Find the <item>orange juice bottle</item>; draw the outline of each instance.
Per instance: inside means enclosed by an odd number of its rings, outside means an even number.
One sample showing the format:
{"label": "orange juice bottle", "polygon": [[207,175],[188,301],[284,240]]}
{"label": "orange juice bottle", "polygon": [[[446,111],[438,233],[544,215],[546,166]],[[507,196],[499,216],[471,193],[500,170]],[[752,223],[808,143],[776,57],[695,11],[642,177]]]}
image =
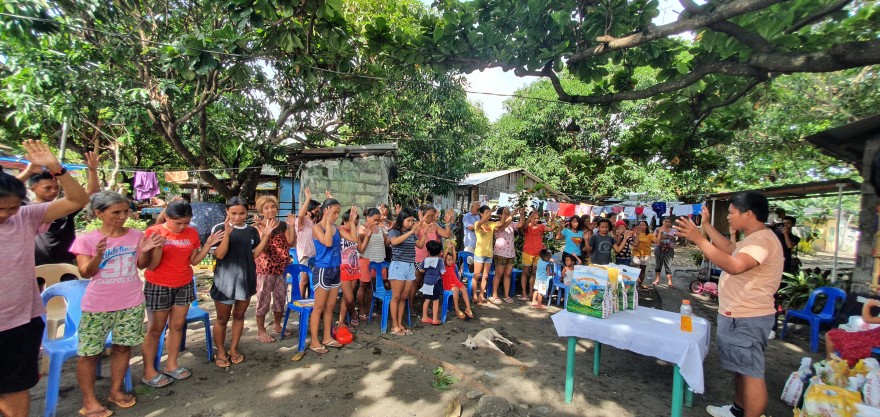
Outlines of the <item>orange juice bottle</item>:
{"label": "orange juice bottle", "polygon": [[680,308],[681,320],[680,325],[680,329],[685,332],[692,332],[692,309],[690,305],[690,300],[683,300]]}

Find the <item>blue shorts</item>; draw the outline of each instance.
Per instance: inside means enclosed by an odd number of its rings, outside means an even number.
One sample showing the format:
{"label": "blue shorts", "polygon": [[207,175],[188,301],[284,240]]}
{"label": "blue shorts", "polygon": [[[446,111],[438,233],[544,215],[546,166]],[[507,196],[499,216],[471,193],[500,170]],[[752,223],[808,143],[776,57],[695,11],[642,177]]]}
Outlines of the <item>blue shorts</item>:
{"label": "blue shorts", "polygon": [[388,273],[388,279],[390,280],[415,281],[415,264],[410,262],[392,261]]}
{"label": "blue shorts", "polygon": [[475,263],[492,264],[493,262],[493,258],[492,256],[486,257],[476,256],[476,254],[473,258]]}
{"label": "blue shorts", "polygon": [[321,288],[322,289],[329,290],[339,288],[341,282],[340,273],[340,268],[336,267],[328,268],[314,267],[313,271],[315,279],[315,289]]}

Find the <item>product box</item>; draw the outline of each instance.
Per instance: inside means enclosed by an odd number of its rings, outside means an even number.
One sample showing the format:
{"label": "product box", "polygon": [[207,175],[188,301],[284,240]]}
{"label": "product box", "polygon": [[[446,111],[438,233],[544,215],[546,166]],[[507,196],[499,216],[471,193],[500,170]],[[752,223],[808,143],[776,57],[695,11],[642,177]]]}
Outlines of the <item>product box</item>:
{"label": "product box", "polygon": [[571,312],[599,318],[607,318],[614,312],[614,295],[616,291],[612,290],[617,288],[616,275],[613,285],[609,276],[609,271],[603,268],[588,266],[582,266],[574,271],[567,297],[566,309]]}
{"label": "product box", "polygon": [[619,281],[622,282],[623,288],[623,292],[626,298],[626,309],[637,309],[638,305],[638,279],[640,272],[640,268],[628,266],[611,264],[611,266],[619,270]]}

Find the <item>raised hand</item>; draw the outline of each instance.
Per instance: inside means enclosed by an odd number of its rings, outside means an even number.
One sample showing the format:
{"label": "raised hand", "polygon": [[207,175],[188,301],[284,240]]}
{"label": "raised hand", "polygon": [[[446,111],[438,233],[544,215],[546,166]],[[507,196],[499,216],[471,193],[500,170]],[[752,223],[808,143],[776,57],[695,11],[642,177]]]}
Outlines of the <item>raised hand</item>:
{"label": "raised hand", "polygon": [[286,217],[286,219],[285,223],[291,228],[295,227],[295,223],[296,217],[293,213],[289,213]]}
{"label": "raised hand", "polygon": [[103,260],[103,256],[105,252],[107,245],[107,236],[103,236],[98,242],[96,245],[96,252],[95,256],[98,258]]}
{"label": "raised hand", "polygon": [[229,235],[232,233],[233,227],[230,217],[227,215],[224,221],[224,229],[225,235]]}
{"label": "raised hand", "polygon": [[450,224],[454,221],[455,217],[455,213],[453,209],[452,208],[448,208],[445,213],[444,219],[446,224]]}
{"label": "raised hand", "polygon": [[33,164],[44,167],[51,172],[56,173],[61,170],[62,166],[49,147],[38,140],[27,140],[22,143],[26,153],[26,158]]}
{"label": "raised hand", "polygon": [[325,190],[325,197],[329,199],[333,197],[330,191],[329,190]]}
{"label": "raised hand", "polygon": [[358,212],[358,208],[356,206],[352,206],[349,213],[349,218],[350,222],[354,222],[356,220]]}
{"label": "raised hand", "polygon": [[388,215],[388,208],[386,204],[383,203],[379,205],[379,207],[380,215],[382,219],[386,219]]}
{"label": "raised hand", "polygon": [[158,247],[162,247],[167,239],[157,234],[153,234],[148,237],[146,236],[142,237],[140,247],[140,252],[147,252]]}
{"label": "raised hand", "polygon": [[705,238],[699,229],[693,221],[686,217],[680,217],[676,222],[674,229],[678,231],[677,235],[683,237],[688,240],[695,243]]}
{"label": "raised hand", "polygon": [[305,196],[305,200],[303,201],[310,201],[312,196],[311,193],[310,188],[308,187],[306,187],[304,191]]}
{"label": "raised hand", "polygon": [[266,219],[262,222],[260,226],[264,233],[270,233],[275,230],[278,226],[279,224],[278,220],[277,220],[273,218],[269,219]]}
{"label": "raised hand", "polygon": [[85,153],[84,157],[85,161],[85,165],[91,170],[97,170],[99,166],[99,161],[98,154],[90,151]]}
{"label": "raised hand", "polygon": [[221,241],[225,234],[225,232],[221,230],[219,230],[207,237],[205,245],[211,247],[209,246],[213,246]]}

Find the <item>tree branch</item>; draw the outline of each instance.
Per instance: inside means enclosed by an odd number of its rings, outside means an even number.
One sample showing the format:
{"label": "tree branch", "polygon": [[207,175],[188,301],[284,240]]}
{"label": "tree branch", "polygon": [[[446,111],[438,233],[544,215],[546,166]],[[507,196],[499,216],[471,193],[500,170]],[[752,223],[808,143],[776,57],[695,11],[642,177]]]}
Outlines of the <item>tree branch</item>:
{"label": "tree branch", "polygon": [[[754,50],[761,52],[773,52],[776,48],[774,45],[761,36],[734,23],[725,20],[710,24],[706,27],[716,32],[727,34],[746,46]],[[679,0],[681,4],[687,12],[693,15],[698,15],[704,13],[705,7],[697,5],[693,0]]]}
{"label": "tree branch", "polygon": [[572,55],[567,61],[568,65],[574,65],[582,61],[617,50],[630,48],[659,39],[709,26],[711,24],[727,20],[745,14],[765,9],[784,0],[738,0],[723,4],[711,12],[699,14],[695,16],[643,31],[621,38],[606,36],[597,37],[597,41],[604,43],[600,47],[586,49],[577,54]]}
{"label": "tree branch", "polygon": [[853,0],[841,0],[836,3],[830,5],[809,16],[808,16],[797,22],[783,32],[785,34],[791,34],[796,32],[806,26],[821,20],[831,14],[841,9]]}

